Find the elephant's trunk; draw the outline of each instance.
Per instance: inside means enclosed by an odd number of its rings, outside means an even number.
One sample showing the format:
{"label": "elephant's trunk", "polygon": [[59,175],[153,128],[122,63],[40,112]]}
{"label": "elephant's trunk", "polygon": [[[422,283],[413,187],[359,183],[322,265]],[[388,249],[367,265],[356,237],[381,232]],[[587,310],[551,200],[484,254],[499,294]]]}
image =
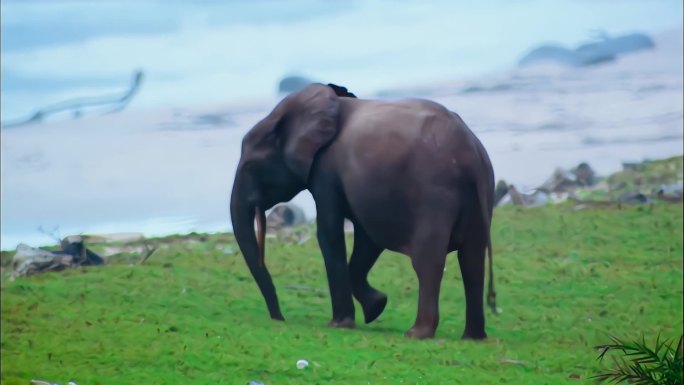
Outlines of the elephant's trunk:
{"label": "elephant's trunk", "polygon": [[[264,212],[255,205],[251,203],[245,194],[243,194],[236,179],[236,182],[231,199],[231,216],[235,238],[251,273],[255,280],[266,302],[271,318],[278,320],[285,320],[280,310],[276,291],[269,273],[263,262],[264,256],[264,237],[265,229],[264,225],[265,217]],[[258,237],[254,232],[254,220],[256,216],[258,228]]]}

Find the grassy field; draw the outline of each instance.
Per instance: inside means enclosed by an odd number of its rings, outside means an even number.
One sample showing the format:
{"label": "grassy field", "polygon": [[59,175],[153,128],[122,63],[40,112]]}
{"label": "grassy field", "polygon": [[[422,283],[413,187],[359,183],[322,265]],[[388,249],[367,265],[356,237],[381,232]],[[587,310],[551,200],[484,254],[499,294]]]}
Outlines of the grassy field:
{"label": "grassy field", "polygon": [[[654,206],[576,210],[569,204],[529,209],[497,207],[493,226],[494,260],[500,315],[487,315],[488,342],[459,341],[464,325],[464,295],[456,256],[450,254],[442,287],[441,322],[435,339],[420,342],[402,337],[415,318],[418,284],[407,257],[385,252],[371,273],[370,282],[389,295],[388,307],[378,321],[363,326],[361,310],[357,306],[357,330],[339,330],[325,327],[331,313],[323,263],[315,238],[301,245],[268,240],[266,262],[272,272],[287,323],[273,322],[230,234],[185,236],[151,240],[161,247],[143,266],[132,253],[113,256],[108,265],[44,274],[2,283],[2,384],[26,384],[35,377],[65,384],[70,378],[80,384],[247,384],[251,379],[266,384],[539,384],[590,383],[601,368],[594,345],[610,342],[609,334],[625,338],[679,337],[683,328],[682,205],[659,204]],[[301,371],[294,366],[300,357],[312,364]]]}

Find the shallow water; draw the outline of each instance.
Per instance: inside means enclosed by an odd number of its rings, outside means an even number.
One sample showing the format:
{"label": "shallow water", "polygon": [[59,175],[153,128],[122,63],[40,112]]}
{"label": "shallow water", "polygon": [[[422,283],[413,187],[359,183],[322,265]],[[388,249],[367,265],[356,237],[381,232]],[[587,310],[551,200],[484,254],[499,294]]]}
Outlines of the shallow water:
{"label": "shallow water", "polygon": [[23,117],[39,107],[76,97],[101,95],[125,90],[135,69],[141,68],[147,74],[141,91],[130,108],[179,107],[274,97],[279,79],[289,74],[298,73],[320,81],[341,82],[360,93],[368,95],[383,89],[476,76],[509,68],[532,47],[545,42],[555,42],[573,46],[592,37],[599,31],[615,34],[634,32],[655,33],[682,25],[682,4],[680,0],[643,1],[639,0],[598,1],[580,0],[490,0],[479,2],[447,1],[367,1],[355,0],[340,2],[316,0],[272,1],[189,2],[156,0],[142,1],[125,0],[88,2],[40,2],[3,0],[2,5],[2,121]]}
{"label": "shallow water", "polygon": [[[13,248],[21,241],[37,246],[55,242],[37,230],[41,225],[47,233],[59,226],[59,235],[140,231],[148,235],[195,231],[224,231],[230,229],[228,202],[242,135],[271,109],[277,99],[272,90],[279,74],[261,75],[258,81],[249,76],[218,92],[206,92],[225,82],[212,76],[230,76],[219,68],[224,62],[218,59],[206,78],[189,76],[198,68],[186,66],[183,76],[163,79],[152,76],[133,108],[119,114],[59,120],[53,122],[2,129],[1,249]],[[342,84],[361,97],[372,97],[379,93],[386,98],[407,96],[434,99],[459,113],[483,142],[492,159],[497,179],[504,179],[522,190],[540,185],[557,167],[570,168],[585,160],[602,175],[619,170],[622,162],[660,158],[682,154],[682,26],[656,35],[658,49],[627,56],[613,63],[582,69],[570,69],[548,66],[518,70],[504,64],[517,58],[512,52],[500,53],[478,72],[440,72],[442,57],[434,57],[418,69],[400,48],[388,48],[389,60],[408,75],[403,77],[388,69],[386,80],[401,78],[406,84],[365,81],[384,71],[388,62],[375,69],[373,57],[364,56],[374,45],[358,47],[349,57],[367,60],[357,66],[344,62],[327,64],[321,76],[350,80]],[[30,42],[39,61],[25,68],[27,77],[42,72],[59,80],[58,69],[69,68],[83,77],[96,69],[95,62],[73,65],[62,58],[74,49],[97,53],[104,38],[115,52],[134,45],[141,50],[163,47],[158,34],[189,40],[197,32],[193,26],[161,31],[145,31],[134,37],[113,37],[107,30],[87,41],[73,37],[69,41]],[[75,90],[65,86],[34,88],[16,80],[13,86],[3,90],[3,114],[21,107],[23,98],[45,91],[36,101],[64,96]],[[3,45],[3,88],[7,70],[28,63],[29,52],[9,45],[13,51],[7,56]],[[628,0],[612,7],[603,2],[587,2],[613,11],[617,15],[630,15],[640,6]],[[333,18],[338,28],[349,23],[354,12],[368,9],[357,2]],[[558,27],[568,41],[583,33],[588,24]],[[313,203],[307,192],[294,198],[312,218],[315,214]],[[310,26],[333,17],[323,11],[309,19],[290,22]],[[273,63],[264,59],[250,66],[256,71],[272,71]],[[488,50],[470,51],[473,60],[489,61]],[[233,28],[231,34],[248,26],[217,23],[218,30]],[[241,98],[240,88],[254,80],[254,91]],[[569,12],[585,2],[557,2]],[[92,76],[116,72],[108,63]],[[622,30],[615,25],[635,20],[616,16],[612,30]],[[412,3],[425,16],[421,22],[435,11]],[[522,9],[549,2],[521,1]],[[102,82],[95,81],[96,86],[79,89],[90,92],[102,89]],[[189,90],[185,93],[166,92],[171,86]],[[139,60],[149,60],[154,55],[142,52]],[[3,32],[7,13],[3,2]],[[118,64],[129,61],[131,55],[123,56]],[[487,12],[504,12],[505,6]],[[595,24],[606,19],[596,15]]]}

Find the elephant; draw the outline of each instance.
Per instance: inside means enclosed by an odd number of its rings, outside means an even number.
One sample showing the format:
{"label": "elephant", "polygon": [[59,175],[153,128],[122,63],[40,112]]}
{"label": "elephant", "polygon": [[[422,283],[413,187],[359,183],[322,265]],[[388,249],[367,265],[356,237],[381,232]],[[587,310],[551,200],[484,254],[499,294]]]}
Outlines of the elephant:
{"label": "elephant", "polygon": [[[317,238],[324,260],[332,306],[331,327],[355,328],[354,297],[361,304],[366,324],[370,323],[382,313],[387,303],[387,295],[368,284],[367,275],[383,250],[387,249],[409,256],[418,279],[419,287],[417,317],[405,336],[418,339],[433,338],[439,322],[439,294],[447,253],[457,251],[465,291],[466,315],[463,339],[486,339],[483,298],[484,292],[486,252],[489,258],[488,305],[496,310],[490,232],[494,200],[494,173],[488,154],[480,141],[457,114],[434,102],[421,99],[410,99],[389,101],[358,98],[343,86],[315,83],[283,98],[267,116],[253,126],[244,136],[231,196],[230,209],[234,235],[247,265],[263,296],[272,319],[284,321],[272,279],[264,263],[265,245],[265,211],[307,189],[313,197],[316,209]],[[354,225],[354,246],[348,263],[343,227],[346,218]],[[402,208],[402,217],[393,216],[397,209]]]}

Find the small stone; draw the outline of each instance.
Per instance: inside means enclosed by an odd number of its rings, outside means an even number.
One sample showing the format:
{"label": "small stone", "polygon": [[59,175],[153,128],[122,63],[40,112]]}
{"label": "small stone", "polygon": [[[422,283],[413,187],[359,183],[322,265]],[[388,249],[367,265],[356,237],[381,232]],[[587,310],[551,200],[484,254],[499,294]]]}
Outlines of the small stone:
{"label": "small stone", "polygon": [[309,364],[307,360],[301,359],[296,362],[296,367],[299,369],[303,369],[307,367],[308,367]]}

